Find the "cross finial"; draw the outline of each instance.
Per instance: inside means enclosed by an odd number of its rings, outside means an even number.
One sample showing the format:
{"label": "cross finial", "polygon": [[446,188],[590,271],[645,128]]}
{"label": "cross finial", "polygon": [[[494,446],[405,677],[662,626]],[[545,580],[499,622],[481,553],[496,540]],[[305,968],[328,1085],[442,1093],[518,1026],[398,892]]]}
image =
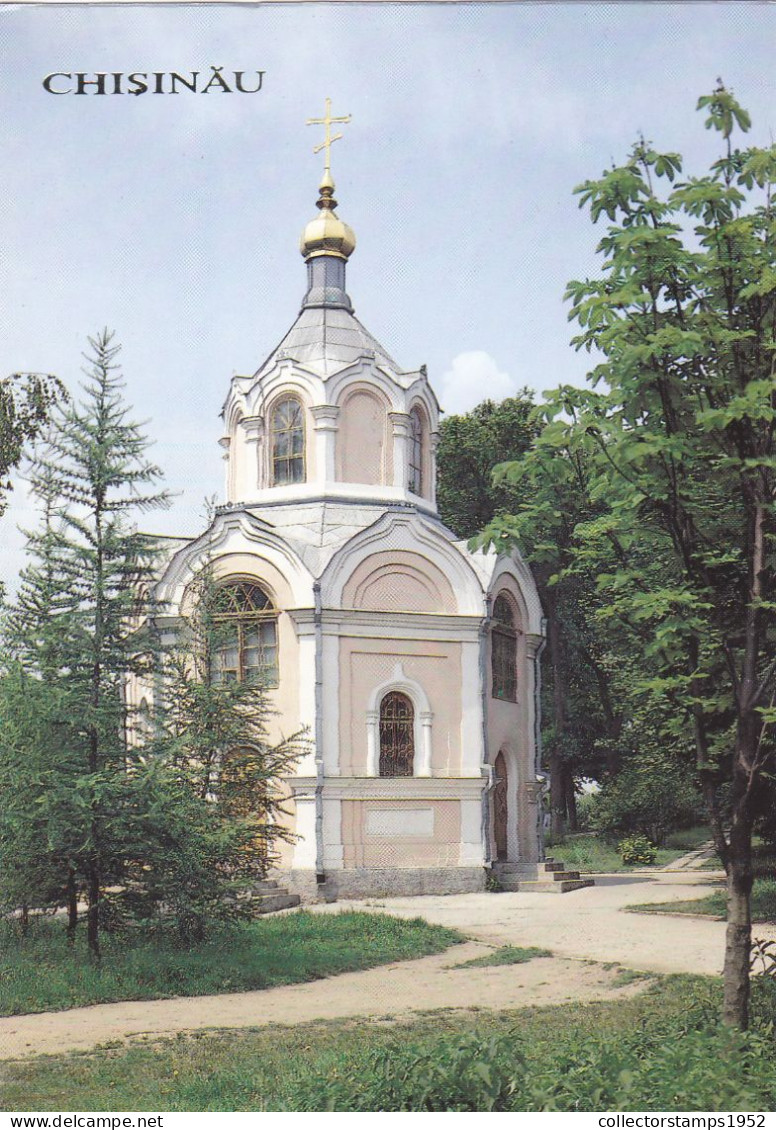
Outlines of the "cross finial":
{"label": "cross finial", "polygon": [[335,123],[341,123],[345,124],[351,122],[351,115],[336,117],[331,117],[331,99],[327,97],[325,101],[326,108],[324,117],[317,119],[307,119],[306,125],[320,124],[325,126],[325,138],[323,142],[312,149],[315,154],[325,150],[324,180],[330,177],[330,151],[332,143],[344,136],[340,133],[331,135],[331,125]]}

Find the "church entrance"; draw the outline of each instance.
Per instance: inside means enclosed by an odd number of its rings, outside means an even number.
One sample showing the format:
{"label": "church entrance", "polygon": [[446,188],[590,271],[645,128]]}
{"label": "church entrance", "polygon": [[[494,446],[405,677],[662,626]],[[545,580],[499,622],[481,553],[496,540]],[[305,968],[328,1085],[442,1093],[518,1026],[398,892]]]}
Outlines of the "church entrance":
{"label": "church entrance", "polygon": [[493,790],[493,822],[496,857],[497,861],[506,861],[508,856],[507,847],[507,833],[508,811],[507,791],[508,787],[506,760],[503,753],[499,752],[496,758],[494,768],[495,786]]}

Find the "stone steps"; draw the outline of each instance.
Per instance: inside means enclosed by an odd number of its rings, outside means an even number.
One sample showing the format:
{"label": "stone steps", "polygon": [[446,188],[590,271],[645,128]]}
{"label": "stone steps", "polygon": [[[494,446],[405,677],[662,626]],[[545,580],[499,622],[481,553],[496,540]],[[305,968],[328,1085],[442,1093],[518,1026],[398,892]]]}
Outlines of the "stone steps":
{"label": "stone steps", "polygon": [[578,870],[566,870],[562,862],[548,859],[536,865],[525,865],[517,863],[501,862],[494,864],[493,870],[503,890],[542,893],[563,893],[594,885],[593,878],[581,878]]}
{"label": "stone steps", "polygon": [[253,884],[250,890],[241,897],[249,902],[254,915],[261,915],[281,910],[290,909],[300,905],[301,899],[298,894],[291,894],[286,887],[280,887],[278,883],[272,880],[263,880]]}

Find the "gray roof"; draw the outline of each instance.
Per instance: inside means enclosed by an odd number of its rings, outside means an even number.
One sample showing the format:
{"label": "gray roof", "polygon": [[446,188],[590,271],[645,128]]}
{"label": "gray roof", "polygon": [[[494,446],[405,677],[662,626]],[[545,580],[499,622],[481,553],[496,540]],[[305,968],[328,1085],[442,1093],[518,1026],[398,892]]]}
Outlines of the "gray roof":
{"label": "gray roof", "polygon": [[342,308],[327,306],[317,306],[303,309],[294,324],[278,346],[257,371],[256,376],[260,376],[277,361],[286,358],[291,359],[325,379],[358,360],[363,355],[374,355],[376,364],[398,375],[402,371],[393,359],[352,313]]}

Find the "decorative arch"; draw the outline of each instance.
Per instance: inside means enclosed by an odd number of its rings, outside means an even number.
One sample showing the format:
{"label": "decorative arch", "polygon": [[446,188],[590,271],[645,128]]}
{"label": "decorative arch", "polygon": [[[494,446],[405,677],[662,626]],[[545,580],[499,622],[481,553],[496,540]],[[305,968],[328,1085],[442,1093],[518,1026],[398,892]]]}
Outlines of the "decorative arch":
{"label": "decorative arch", "polygon": [[387,555],[379,564],[385,563],[388,553],[395,562],[405,554],[413,561],[421,558],[432,565],[434,577],[438,569],[443,579],[442,591],[452,593],[452,606],[438,610],[467,615],[481,616],[483,607],[483,587],[478,576],[479,558],[466,554],[440,526],[425,521],[421,515],[391,512],[383,515],[371,526],[355,535],[333,555],[321,578],[321,588],[324,604],[329,607],[345,607],[352,591],[351,578],[362,577],[360,569],[372,557],[376,563],[379,555]]}
{"label": "decorative arch", "polygon": [[408,612],[453,613],[456,609],[455,597],[448,579],[439,567],[419,554],[404,550],[376,552],[360,562],[343,588],[342,601],[344,606],[373,611],[399,611]]}
{"label": "decorative arch", "polygon": [[402,695],[408,699],[412,707],[412,738],[413,756],[412,777],[431,777],[432,729],[433,715],[427,695],[420,684],[406,675],[401,663],[397,663],[389,679],[373,689],[369,699],[366,715],[367,733],[367,761],[366,774],[370,777],[380,776],[380,757],[381,743],[380,738],[382,707],[384,702],[392,694]]}
{"label": "decorative arch", "polygon": [[518,678],[518,660],[519,616],[512,595],[503,589],[497,595],[493,605],[491,624],[491,694],[493,698],[510,702],[517,702]]}

